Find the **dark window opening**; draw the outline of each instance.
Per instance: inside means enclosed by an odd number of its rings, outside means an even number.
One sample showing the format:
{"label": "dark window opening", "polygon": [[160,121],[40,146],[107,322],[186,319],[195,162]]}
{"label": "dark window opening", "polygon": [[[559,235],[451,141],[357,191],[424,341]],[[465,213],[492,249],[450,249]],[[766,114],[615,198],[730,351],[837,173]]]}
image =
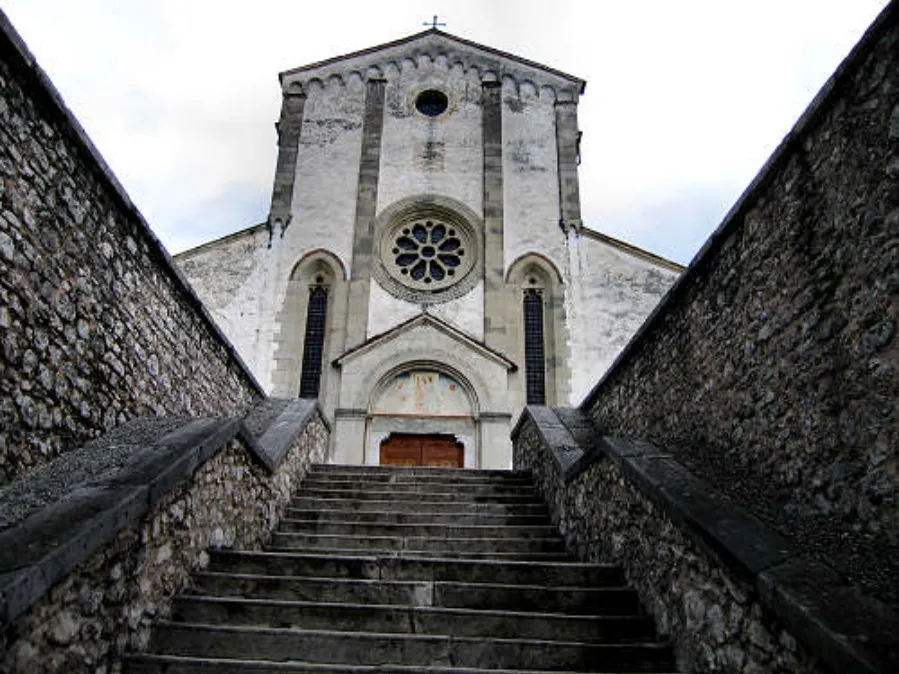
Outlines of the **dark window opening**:
{"label": "dark window opening", "polygon": [[543,302],[541,294],[534,291],[526,291],[524,298],[524,327],[525,349],[525,367],[527,404],[545,405],[545,370],[544,337]]}
{"label": "dark window opening", "polygon": [[444,112],[448,106],[448,98],[443,92],[436,90],[426,90],[417,97],[415,104],[418,111],[427,116],[434,117],[438,116]]}
{"label": "dark window opening", "polygon": [[311,287],[307,313],[300,388],[300,398],[317,398],[319,394],[322,368],[327,306],[327,289],[322,286]]}

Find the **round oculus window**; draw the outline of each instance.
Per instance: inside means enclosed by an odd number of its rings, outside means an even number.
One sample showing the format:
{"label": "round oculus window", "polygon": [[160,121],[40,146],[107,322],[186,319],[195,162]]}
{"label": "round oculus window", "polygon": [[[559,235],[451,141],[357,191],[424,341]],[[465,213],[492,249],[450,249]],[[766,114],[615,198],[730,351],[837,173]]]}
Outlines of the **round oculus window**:
{"label": "round oculus window", "polygon": [[417,96],[415,103],[416,109],[421,113],[430,117],[436,117],[445,112],[448,106],[448,97],[441,91],[432,89],[424,91]]}

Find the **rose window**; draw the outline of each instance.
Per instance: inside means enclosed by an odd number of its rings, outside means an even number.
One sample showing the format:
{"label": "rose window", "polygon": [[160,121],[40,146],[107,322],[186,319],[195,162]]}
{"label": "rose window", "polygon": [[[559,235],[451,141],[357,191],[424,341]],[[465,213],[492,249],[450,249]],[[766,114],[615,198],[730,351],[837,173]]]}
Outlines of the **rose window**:
{"label": "rose window", "polygon": [[473,213],[460,214],[457,204],[437,195],[422,195],[408,198],[384,210],[375,223],[377,256],[371,272],[379,285],[397,298],[423,305],[444,302],[461,297],[472,289],[483,278],[479,234],[473,225],[479,217]]}
{"label": "rose window", "polygon": [[395,264],[401,274],[415,282],[429,285],[434,283],[443,284],[453,278],[463,265],[465,253],[461,239],[454,228],[444,223],[433,220],[416,221],[403,228],[397,233],[392,250]]}

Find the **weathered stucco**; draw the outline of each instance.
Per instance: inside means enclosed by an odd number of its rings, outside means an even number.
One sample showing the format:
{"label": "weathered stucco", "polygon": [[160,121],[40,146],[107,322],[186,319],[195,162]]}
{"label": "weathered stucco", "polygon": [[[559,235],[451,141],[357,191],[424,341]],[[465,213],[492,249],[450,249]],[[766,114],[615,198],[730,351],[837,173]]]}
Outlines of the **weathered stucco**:
{"label": "weathered stucco", "polygon": [[573,231],[569,233],[569,247],[572,263],[569,268],[570,279],[566,285],[566,306],[571,314],[569,318],[571,347],[575,365],[572,369],[569,404],[579,404],[642,324],[680,274],[674,265],[663,265],[642,258],[596,238],[587,230],[579,234]]}
{"label": "weathered stucco", "polygon": [[[335,443],[343,442],[342,424],[365,424],[345,400],[344,392],[357,386],[342,381],[346,373],[329,365],[346,351],[409,320],[424,311],[502,353],[520,368],[524,368],[523,295],[526,285],[512,270],[518,261],[539,259],[545,283],[545,344],[548,397],[552,403],[570,403],[581,398],[630,337],[677,275],[677,267],[581,232],[576,184],[576,102],[582,81],[433,31],[416,38],[282,74],[285,103],[282,114],[302,115],[302,124],[285,116],[280,124],[291,132],[299,124],[290,220],[284,228],[275,215],[286,207],[278,186],[291,184],[281,160],[293,156],[282,133],[270,238],[262,249],[263,228],[245,254],[260,261],[236,288],[236,273],[226,282],[197,278],[197,287],[247,356],[265,387],[279,395],[296,395],[302,356],[308,278],[290,280],[292,272],[311,254],[334,257],[335,276],[346,276],[330,290],[324,380],[321,396],[327,415],[336,415]],[[384,252],[382,238],[412,207],[448,208],[470,232],[465,261],[476,258],[475,268],[439,300],[383,270],[378,256],[392,253],[393,239]],[[228,264],[235,248],[216,243],[184,256],[189,274],[214,275],[217,265]],[[502,378],[506,391],[501,413],[515,416],[525,403],[524,377],[514,370]],[[429,117],[415,108],[418,95],[429,88],[445,92],[449,104],[443,113]],[[453,355],[468,368],[476,367],[479,357],[468,344],[456,344]],[[565,144],[567,174],[560,176],[560,144]],[[508,432],[508,419],[490,422]],[[342,451],[361,456],[362,447]],[[289,96],[306,95],[302,105]],[[558,108],[560,96],[566,107],[563,115]]]}
{"label": "weathered stucco", "polygon": [[555,100],[550,90],[537,91],[529,82],[518,87],[507,78],[503,83],[503,166],[504,210],[504,269],[506,273],[517,258],[529,253],[538,252],[549,259],[560,271],[566,268],[565,235],[560,226],[560,215],[555,114]]}
{"label": "weathered stucco", "polygon": [[257,226],[227,238],[190,251],[177,257],[178,264],[221,328],[260,381],[264,379],[260,361],[259,336],[257,326],[264,314],[268,266],[273,257],[268,246],[269,235],[265,226]]}
{"label": "weathered stucco", "polygon": [[[421,56],[416,67],[408,60],[402,61],[401,68],[391,67],[385,71],[387,82],[381,162],[377,201],[378,211],[405,197],[417,194],[439,194],[459,201],[475,212],[481,212],[482,196],[482,162],[480,83],[475,73],[464,74],[460,68],[450,69],[444,58],[433,62],[426,56]],[[449,100],[448,112],[436,117],[428,117],[416,111],[415,100],[420,92],[435,87],[445,92]]]}

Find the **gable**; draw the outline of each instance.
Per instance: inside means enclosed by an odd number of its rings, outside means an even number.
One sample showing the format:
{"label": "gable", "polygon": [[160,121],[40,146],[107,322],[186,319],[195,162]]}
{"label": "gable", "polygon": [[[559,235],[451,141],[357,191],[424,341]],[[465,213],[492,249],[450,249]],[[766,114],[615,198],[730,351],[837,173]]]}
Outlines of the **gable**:
{"label": "gable", "polygon": [[474,352],[480,358],[509,371],[517,371],[517,365],[502,354],[490,348],[441,320],[428,314],[420,314],[415,317],[398,325],[383,333],[374,336],[335,359],[334,364],[341,367],[372,351],[379,351],[392,342],[410,343],[427,350],[440,344],[444,344],[448,350],[468,349]]}
{"label": "gable", "polygon": [[518,85],[528,82],[537,89],[549,88],[556,97],[571,97],[582,93],[586,84],[584,80],[555,69],[433,29],[389,43],[282,72],[279,76],[284,89],[300,87],[304,88],[314,80],[322,82],[334,77],[342,80],[354,74],[359,77],[386,77],[391,68],[399,72],[406,68],[417,68],[426,64],[435,63],[448,69],[459,68],[464,72],[476,71],[482,79],[500,81],[509,77]]}
{"label": "gable", "polygon": [[421,368],[432,368],[448,374],[469,387],[473,402],[480,411],[505,411],[508,375],[516,366],[503,356],[428,315],[421,315],[384,334],[371,339],[335,360],[334,364],[340,367],[345,391],[351,395],[341,401],[341,406],[368,410],[372,396],[385,382],[401,372]]}

